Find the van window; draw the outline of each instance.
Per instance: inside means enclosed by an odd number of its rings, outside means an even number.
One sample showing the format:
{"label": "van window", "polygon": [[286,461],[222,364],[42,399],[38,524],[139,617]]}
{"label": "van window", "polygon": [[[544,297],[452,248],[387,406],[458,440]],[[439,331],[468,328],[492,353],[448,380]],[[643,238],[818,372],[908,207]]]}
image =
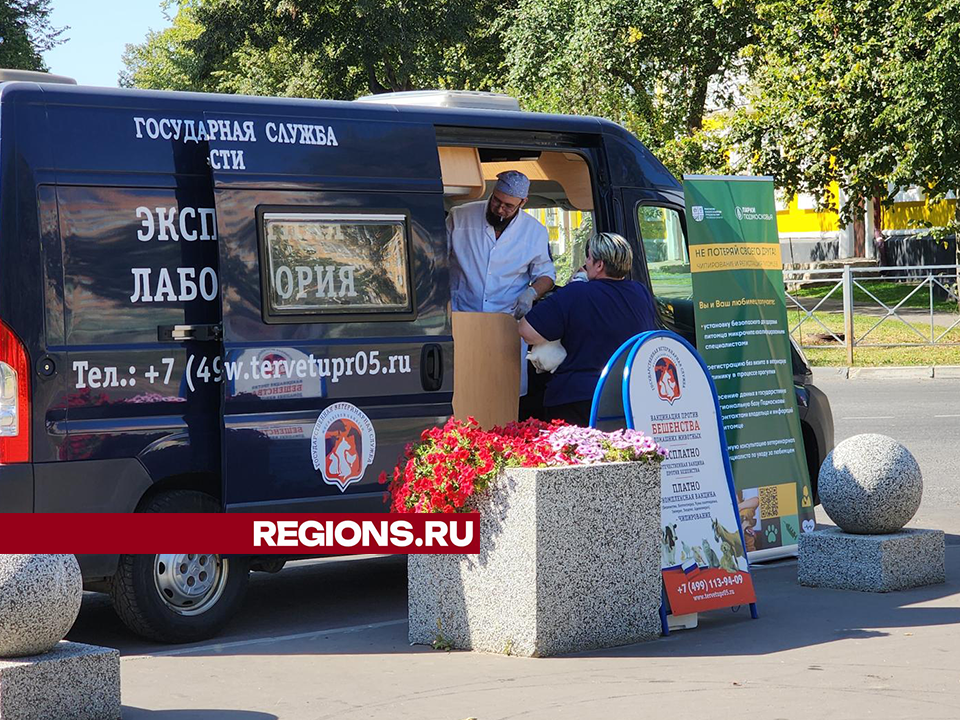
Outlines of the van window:
{"label": "van window", "polygon": [[266,316],[320,316],[334,314],[409,313],[413,308],[409,274],[407,216],[399,213],[268,213],[262,216],[262,232],[266,271],[265,275]]}
{"label": "van window", "polygon": [[488,199],[493,190],[499,173],[508,170],[517,170],[526,174],[532,183],[524,210],[545,226],[548,232],[550,251],[557,275],[556,285],[564,286],[585,261],[584,246],[593,231],[594,197],[590,167],[585,157],[577,152],[553,150],[516,149],[492,147],[466,148],[440,145],[439,149],[447,209],[461,203]]}
{"label": "van window", "polygon": [[551,254],[557,275],[556,282],[558,286],[566,285],[570,279],[585,263],[585,244],[593,233],[593,213],[589,211],[567,210],[560,208],[547,208],[546,210],[534,209],[526,210],[547,227]]}
{"label": "van window", "polygon": [[71,346],[110,343],[158,343],[158,326],[188,323],[215,323],[219,317],[218,256],[215,210],[200,187],[186,186],[182,192],[166,189],[63,186],[56,188],[62,258],[65,341]]}
{"label": "van window", "polygon": [[688,253],[678,211],[661,207],[641,205],[637,209],[639,227],[650,275],[653,294],[659,299],[692,299],[692,278]]}

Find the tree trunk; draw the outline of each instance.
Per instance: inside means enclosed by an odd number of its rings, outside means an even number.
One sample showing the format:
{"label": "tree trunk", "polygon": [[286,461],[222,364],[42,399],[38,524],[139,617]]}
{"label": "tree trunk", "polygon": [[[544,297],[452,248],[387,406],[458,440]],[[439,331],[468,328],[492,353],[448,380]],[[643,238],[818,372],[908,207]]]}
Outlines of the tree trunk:
{"label": "tree trunk", "polygon": [[861,198],[855,206],[856,210],[853,220],[854,248],[854,257],[862,258],[866,258],[866,227],[864,218],[865,208],[865,201]]}
{"label": "tree trunk", "polygon": [[702,124],[707,94],[709,86],[709,76],[705,75],[696,79],[689,102],[687,120],[687,129],[688,135],[692,136],[702,128]]}
{"label": "tree trunk", "polygon": [[371,94],[381,94],[389,91],[389,89],[382,85],[379,81],[372,63],[369,60],[365,62],[365,68],[367,73],[369,90]]}

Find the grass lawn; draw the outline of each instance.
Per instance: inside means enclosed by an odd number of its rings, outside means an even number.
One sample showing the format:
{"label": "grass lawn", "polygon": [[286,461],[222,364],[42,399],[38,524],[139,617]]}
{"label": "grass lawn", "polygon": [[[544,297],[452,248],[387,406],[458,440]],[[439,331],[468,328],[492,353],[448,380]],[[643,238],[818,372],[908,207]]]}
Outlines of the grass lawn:
{"label": "grass lawn", "polygon": [[648,268],[650,273],[651,281],[654,292],[658,297],[669,298],[693,298],[692,275],[688,272],[677,272],[669,270],[676,268],[676,265],[672,265],[668,268],[662,264],[651,263]]}
{"label": "grass lawn", "polygon": [[[960,365],[960,346],[933,346],[931,347],[869,348],[863,347],[854,349],[854,367],[907,366]],[[845,349],[835,349],[805,348],[804,353],[813,367],[834,366],[848,366]]]}
{"label": "grass lawn", "polygon": [[[916,283],[903,283],[885,280],[858,280],[858,282],[878,299],[891,308],[917,287]],[[795,298],[822,298],[828,294],[834,286],[835,285],[808,286],[788,291]],[[956,301],[937,296],[938,293],[945,294],[942,288],[934,284],[934,310],[940,312],[958,312],[958,305]],[[927,286],[920,289],[904,303],[903,307],[930,308],[930,290]],[[875,301],[861,288],[854,285],[854,303],[865,303],[879,308]],[[830,300],[842,301],[842,288],[837,287],[830,296]],[[949,282],[949,278],[941,277],[941,282]]]}
{"label": "grass lawn", "polygon": [[[910,321],[920,334],[914,332],[898,319],[888,318],[863,339],[862,344],[854,349],[854,364],[858,366],[909,365],[960,365],[960,344],[953,345],[943,344],[912,347],[875,347],[885,343],[915,343],[929,341],[930,328],[929,321]],[[813,366],[847,365],[845,346],[832,338],[822,326],[809,318],[791,336],[805,346],[804,351]],[[815,317],[842,340],[844,331],[842,313],[816,312]],[[854,316],[854,334],[858,339],[874,325],[878,318],[865,316]],[[939,343],[960,343],[960,324],[937,342]],[[799,321],[800,313],[790,311],[788,315],[788,324],[791,328]],[[934,325],[935,338],[942,333],[947,327]]]}

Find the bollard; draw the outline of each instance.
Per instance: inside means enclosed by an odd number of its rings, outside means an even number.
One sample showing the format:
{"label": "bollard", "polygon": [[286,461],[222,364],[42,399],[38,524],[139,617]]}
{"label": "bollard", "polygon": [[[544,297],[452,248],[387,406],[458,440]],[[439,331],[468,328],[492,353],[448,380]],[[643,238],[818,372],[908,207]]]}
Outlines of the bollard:
{"label": "bollard", "polygon": [[877,434],[862,434],[843,440],[827,457],[820,470],[818,488],[823,509],[838,526],[801,534],[799,546],[798,582],[806,586],[874,592],[885,592],[945,582],[945,537],[943,531],[903,527],[917,512],[922,497],[922,476],[916,460],[905,447],[891,438]]}
{"label": "bollard", "polygon": [[121,717],[119,652],[115,649],[70,642],[62,640],[77,618],[82,600],[82,581],[80,568],[73,554],[0,554],[0,720],[117,720]]}

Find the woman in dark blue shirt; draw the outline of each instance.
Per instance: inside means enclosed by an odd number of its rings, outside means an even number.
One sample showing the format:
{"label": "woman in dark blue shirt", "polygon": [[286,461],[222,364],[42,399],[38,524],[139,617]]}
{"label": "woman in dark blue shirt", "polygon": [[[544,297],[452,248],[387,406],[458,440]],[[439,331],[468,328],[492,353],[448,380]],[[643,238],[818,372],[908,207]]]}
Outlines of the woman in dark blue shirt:
{"label": "woman in dark blue shirt", "polygon": [[568,354],[549,380],[544,396],[545,416],[583,426],[588,424],[593,394],[603,367],[619,346],[633,335],[656,328],[654,300],[645,285],[626,278],[632,266],[632,250],[624,237],[614,233],[599,233],[587,242],[585,269],[589,282],[572,282],[538,303],[519,324],[520,334],[531,346],[558,339]]}

